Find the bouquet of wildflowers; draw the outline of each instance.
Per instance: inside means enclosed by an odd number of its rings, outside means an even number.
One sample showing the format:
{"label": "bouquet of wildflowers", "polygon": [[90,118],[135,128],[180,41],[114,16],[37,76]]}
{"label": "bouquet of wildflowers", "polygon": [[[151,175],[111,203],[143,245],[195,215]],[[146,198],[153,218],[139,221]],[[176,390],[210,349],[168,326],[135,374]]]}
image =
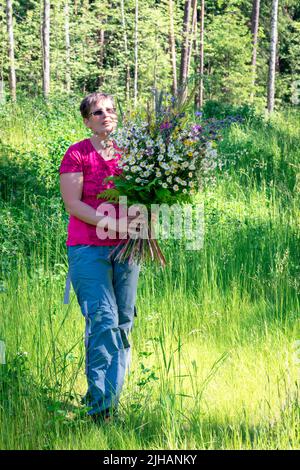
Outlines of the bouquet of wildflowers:
{"label": "bouquet of wildflowers", "polygon": [[[226,120],[218,121],[214,119],[203,120],[201,111],[194,113],[194,118],[191,123],[186,109],[188,102],[183,105],[174,97],[161,93],[156,93],[155,108],[153,112],[148,105],[146,116],[130,117],[123,121],[123,127],[116,130],[113,137],[117,145],[122,151],[122,156],[118,164],[122,171],[120,175],[106,178],[114,182],[114,188],[103,191],[97,197],[106,199],[110,202],[118,202],[120,196],[126,196],[129,204],[143,204],[149,211],[151,204],[169,204],[193,202],[193,197],[210,179],[216,167],[221,168],[223,164],[220,160],[216,148],[216,141],[221,138],[220,131]],[[157,241],[152,235],[149,227],[146,236],[129,239],[117,256],[118,261],[126,260],[139,262],[148,257],[164,266],[166,261]]]}

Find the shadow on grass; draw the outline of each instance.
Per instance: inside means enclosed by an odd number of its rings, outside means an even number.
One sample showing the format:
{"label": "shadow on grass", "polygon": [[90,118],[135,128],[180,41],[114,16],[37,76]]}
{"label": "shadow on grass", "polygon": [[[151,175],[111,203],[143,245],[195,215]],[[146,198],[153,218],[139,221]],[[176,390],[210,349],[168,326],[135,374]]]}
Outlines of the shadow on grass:
{"label": "shadow on grass", "polygon": [[2,424],[1,449],[39,449],[76,448],[97,448],[98,439],[94,433],[102,432],[103,442],[107,443],[107,450],[124,450],[124,442],[130,448],[131,442],[135,444],[137,449],[239,449],[277,448],[295,445],[296,429],[300,422],[299,402],[289,403],[288,409],[283,410],[276,423],[266,421],[253,425],[249,418],[237,415],[232,420],[224,416],[205,415],[192,410],[184,414],[171,411],[173,416],[168,416],[166,410],[152,405],[144,411],[142,407],[135,413],[129,405],[120,410],[121,420],[106,424],[95,425],[86,414],[86,409],[78,404],[71,395],[60,398],[53,398],[46,387],[37,387],[23,355],[18,355],[1,370],[1,386],[0,390],[1,406],[0,413]]}
{"label": "shadow on grass", "polygon": [[176,419],[167,428],[163,413],[157,417],[157,409],[155,414],[150,413],[145,417],[132,415],[126,419],[126,423],[121,427],[122,431],[134,434],[140,449],[149,449],[153,448],[166,449],[200,449],[208,450],[231,449],[257,449],[261,448],[276,449],[280,440],[284,443],[288,430],[292,428],[290,422],[288,426],[283,417],[275,423],[263,423],[254,425],[242,420],[238,423],[236,418],[231,422],[226,416],[221,418],[210,416],[191,417],[185,420],[180,417]]}
{"label": "shadow on grass", "polygon": [[12,204],[22,202],[26,193],[30,194],[33,193],[39,195],[48,195],[47,192],[38,175],[39,170],[38,161],[39,156],[35,152],[31,151],[23,152],[25,151],[18,150],[9,145],[0,142],[0,196],[3,201],[11,202]]}
{"label": "shadow on grass", "polygon": [[64,433],[89,424],[86,407],[80,404],[80,396],[68,393],[56,397],[52,388],[39,385],[30,370],[25,353],[18,353],[14,358],[0,368],[0,413],[2,425],[1,448],[11,448],[12,440],[16,449],[35,448],[48,449],[52,448],[51,439],[57,440],[57,434],[64,435]]}

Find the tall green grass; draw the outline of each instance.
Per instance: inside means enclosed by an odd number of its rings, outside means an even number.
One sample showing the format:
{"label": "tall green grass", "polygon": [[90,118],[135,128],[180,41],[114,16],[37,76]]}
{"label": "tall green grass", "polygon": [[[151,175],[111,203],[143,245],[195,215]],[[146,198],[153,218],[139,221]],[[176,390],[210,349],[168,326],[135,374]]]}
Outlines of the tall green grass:
{"label": "tall green grass", "polygon": [[[67,264],[65,242],[67,220],[60,200],[54,162],[59,161],[59,145],[72,137],[67,129],[74,128],[74,142],[85,136],[76,117],[71,112],[68,122],[54,111],[49,120],[38,112],[30,114],[26,123],[18,112],[14,121],[2,109],[1,154],[1,248],[0,339],[6,343],[6,364],[0,365],[0,416],[1,424],[0,449],[299,449],[299,386],[300,370],[296,358],[294,342],[300,339],[299,310],[300,279],[299,274],[299,114],[292,111],[280,112],[269,121],[253,118],[225,132],[219,150],[227,161],[226,168],[216,176],[216,184],[197,196],[197,202],[204,202],[205,232],[203,250],[187,252],[183,241],[168,240],[161,242],[169,265],[164,270],[148,264],[142,267],[139,285],[136,316],[131,337],[132,361],[121,399],[121,422],[98,427],[89,421],[79,398],[85,393],[84,358],[84,321],[73,292],[69,306],[62,303]],[[43,186],[43,176],[49,168],[49,159],[54,172]],[[39,162],[35,166],[31,159],[35,154]],[[39,138],[45,142],[43,149],[39,148]],[[53,145],[58,154],[50,153]]]}

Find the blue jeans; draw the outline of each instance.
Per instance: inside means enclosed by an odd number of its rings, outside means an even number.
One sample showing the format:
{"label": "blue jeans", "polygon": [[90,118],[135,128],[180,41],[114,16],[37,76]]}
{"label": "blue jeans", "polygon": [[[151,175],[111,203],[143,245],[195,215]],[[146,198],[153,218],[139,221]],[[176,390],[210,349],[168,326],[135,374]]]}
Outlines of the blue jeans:
{"label": "blue jeans", "polygon": [[136,296],[140,265],[136,264],[120,263],[114,260],[121,246],[110,259],[109,255],[115,247],[107,246],[78,245],[67,247],[70,278],[79,304],[86,321],[85,336],[85,346],[86,356],[85,360],[88,389],[84,401],[89,408],[88,414],[94,414],[111,407],[117,408],[124,381],[126,371],[130,364],[131,354],[128,336],[133,327]]}

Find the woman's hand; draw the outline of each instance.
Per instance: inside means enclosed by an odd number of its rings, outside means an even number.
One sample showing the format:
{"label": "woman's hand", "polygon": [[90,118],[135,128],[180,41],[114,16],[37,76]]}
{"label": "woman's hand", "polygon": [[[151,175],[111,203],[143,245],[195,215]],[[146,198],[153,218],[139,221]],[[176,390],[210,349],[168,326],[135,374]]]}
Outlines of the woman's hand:
{"label": "woman's hand", "polygon": [[118,231],[121,237],[124,238],[128,235],[133,238],[137,238],[140,232],[145,228],[147,219],[146,220],[147,214],[144,213],[144,208],[137,205],[133,205],[128,208],[129,215],[127,215],[127,208],[121,207],[119,212],[118,227]]}
{"label": "woman's hand", "polygon": [[150,221],[151,219],[151,224],[152,224],[156,225],[158,218],[158,214],[156,213],[151,213],[151,217]]}
{"label": "woman's hand", "polygon": [[151,212],[150,224],[151,222],[150,228],[151,238],[157,238],[157,230],[158,228],[157,223],[159,219],[158,214],[153,212]]}
{"label": "woman's hand", "polygon": [[137,237],[138,235],[146,225],[146,221],[145,217],[141,214],[137,216],[124,216],[119,218],[118,221],[118,231],[121,238],[126,238],[127,234],[133,238]]}
{"label": "woman's hand", "polygon": [[151,229],[151,232],[155,234],[157,228],[158,214],[154,212],[151,212],[150,221],[149,219],[147,210],[144,206],[136,204],[129,207],[129,213],[134,215],[127,215],[126,210],[122,205],[119,213],[120,217],[118,220],[119,226],[118,230],[120,235],[125,238],[128,233],[128,235],[137,236],[144,228],[144,230]]}

